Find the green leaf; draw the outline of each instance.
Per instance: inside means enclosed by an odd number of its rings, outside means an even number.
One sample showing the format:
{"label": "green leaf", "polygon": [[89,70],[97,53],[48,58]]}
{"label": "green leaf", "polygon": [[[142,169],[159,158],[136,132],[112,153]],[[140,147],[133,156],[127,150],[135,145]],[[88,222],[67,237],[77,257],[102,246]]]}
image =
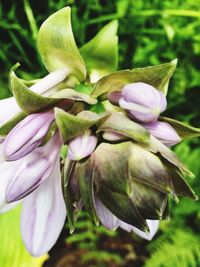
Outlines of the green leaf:
{"label": "green leaf", "polygon": [[4,124],[0,126],[0,136],[2,136],[2,137],[7,135],[12,129],[13,128],[22,120],[26,117],[26,114],[22,112],[21,112],[17,114],[12,118]]}
{"label": "green leaf", "polygon": [[157,190],[156,189],[146,185],[139,182],[134,181],[132,184],[132,189],[131,196],[130,196],[134,204],[138,209],[143,218],[147,219],[156,220],[156,219],[161,220],[166,207],[168,198],[166,193],[161,192]]}
{"label": "green leaf", "polygon": [[112,113],[104,122],[104,123],[100,125],[97,132],[104,131],[113,132],[121,134],[125,136],[133,139],[139,142],[146,143],[150,142],[149,141],[149,134],[147,130],[143,127],[137,123],[131,120],[125,115],[122,113],[118,113],[120,112],[116,113]]}
{"label": "green leaf", "polygon": [[160,119],[161,121],[169,123],[175,130],[182,140],[183,139],[199,137],[200,135],[200,128],[196,128],[188,125],[179,121],[170,118],[164,117],[160,117]]}
{"label": "green leaf", "polygon": [[149,230],[145,219],[142,218],[139,211],[138,210],[135,206],[131,199],[130,199],[126,196],[116,192],[113,192],[105,187],[102,187],[97,194],[102,203],[118,218],[123,221],[133,226],[134,226],[143,231],[147,231]]}
{"label": "green leaf", "polygon": [[81,112],[76,116],[57,108],[55,108],[55,116],[56,122],[60,131],[63,141],[64,142],[72,138],[82,134],[83,132],[92,126],[98,123],[106,117],[108,116],[108,113],[106,113],[99,115],[89,111],[85,111]]}
{"label": "green leaf", "polygon": [[52,106],[54,104],[64,99],[68,99],[69,101],[68,105],[70,106],[71,105],[73,101],[69,100],[81,101],[85,102],[89,104],[96,104],[97,100],[86,94],[80,93],[72,89],[64,89],[59,91],[50,97],[45,97],[36,93],[32,91],[27,87],[23,84],[22,80],[17,77],[13,71],[10,80],[11,78],[11,85],[13,92],[14,95],[19,106],[24,112],[28,113],[32,113],[37,112]]}
{"label": "green leaf", "polygon": [[86,71],[84,62],[80,54],[75,42],[72,30],[71,23],[71,11],[70,7],[65,7],[52,15],[44,22],[40,28],[38,35],[38,48],[44,64],[49,72],[62,68],[67,68],[70,75],[74,75],[79,81],[84,81],[86,76]]}
{"label": "green leaf", "polygon": [[41,110],[46,108],[59,101],[59,99],[55,99],[47,97],[44,97],[32,91],[27,87],[26,87],[20,79],[16,76],[14,72],[13,71],[10,78],[12,90],[16,100],[20,108],[26,113],[33,113]]}
{"label": "green leaf", "polygon": [[169,81],[176,67],[177,61],[178,60],[176,60],[171,61],[171,62],[159,65],[142,68],[139,68],[131,70],[123,70],[116,72],[104,77],[97,82],[93,91],[92,96],[96,98],[100,96],[101,95],[106,94],[113,91],[119,91],[127,84],[138,82],[143,82],[149,84],[153,86],[157,89],[161,91],[166,95]]}
{"label": "green leaf", "polygon": [[154,153],[156,153],[160,154],[163,158],[167,160],[175,166],[178,167],[181,172],[193,178],[194,176],[194,174],[189,170],[187,168],[184,164],[184,163],[180,161],[180,160],[175,153],[166,146],[163,144],[156,138],[152,136],[150,136],[150,141],[149,145],[145,145],[145,148],[150,151]]}
{"label": "green leaf", "polygon": [[20,229],[20,218],[21,206],[17,207],[5,213],[0,215],[0,226],[1,230],[0,235],[1,242],[0,247],[0,266],[3,267],[41,267],[48,258],[48,255],[46,254],[40,257],[36,258],[30,255],[27,250],[22,240]]}
{"label": "green leaf", "polygon": [[99,33],[91,40],[80,49],[80,51],[85,61],[87,70],[88,70],[91,80],[91,82],[95,82],[104,76],[111,73],[117,69],[118,61],[118,38],[116,34],[117,33],[118,23],[115,19],[109,23],[99,31]]}
{"label": "green leaf", "polygon": [[84,161],[86,162],[77,162],[76,167],[76,176],[78,183],[80,191],[82,201],[86,210],[92,219],[95,221],[96,225],[98,225],[99,221],[97,216],[96,213],[94,203],[94,191],[93,170],[91,167],[90,161],[88,160]]}
{"label": "green leaf", "polygon": [[96,99],[91,97],[90,95],[78,92],[72,89],[64,89],[59,91],[50,97],[54,98],[65,99],[69,99],[77,101],[82,101],[88,104],[89,104],[93,105],[97,103],[97,101]]}
{"label": "green leaf", "polygon": [[75,163],[66,158],[64,164],[64,166],[62,170],[62,186],[63,196],[64,198],[67,211],[67,215],[70,231],[70,233],[73,233],[75,229],[75,208],[73,205],[74,200],[72,194],[71,189],[70,191],[70,186],[69,182],[72,177],[75,165]]}

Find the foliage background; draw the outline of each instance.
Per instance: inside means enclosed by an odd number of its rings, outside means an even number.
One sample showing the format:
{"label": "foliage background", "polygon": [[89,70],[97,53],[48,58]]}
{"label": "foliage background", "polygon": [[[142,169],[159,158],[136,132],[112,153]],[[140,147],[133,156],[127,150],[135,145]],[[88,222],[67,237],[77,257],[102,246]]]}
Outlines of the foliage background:
{"label": "foliage background", "polygon": [[[38,78],[46,74],[45,70],[37,53],[36,42],[37,31],[42,22],[52,13],[65,6],[70,5],[72,9],[73,30],[78,46],[82,45],[88,40],[104,25],[112,19],[119,19],[119,69],[126,68],[142,67],[166,62],[178,57],[178,66],[170,85],[168,97],[168,108],[166,115],[182,120],[199,128],[200,122],[200,0],[146,0],[87,0],[29,0],[0,0],[0,98],[11,96],[7,79],[9,70],[16,62],[20,62],[22,66],[18,73],[25,79]],[[118,266],[171,267],[200,267],[200,207],[199,202],[193,202],[187,199],[182,199],[178,206],[171,202],[171,221],[162,222],[159,232],[152,242],[143,241],[130,234],[122,232],[110,232],[101,227],[97,228],[92,225],[83,212],[79,221],[76,233],[66,239],[68,232],[64,229],[59,241],[50,254],[50,258],[43,266],[71,266],[74,254],[76,266]],[[1,229],[0,236],[0,261],[0,266],[14,266],[19,267],[28,266],[30,259],[22,255],[26,253],[20,240],[18,225],[11,222],[18,221],[19,213],[15,211],[7,215],[1,215],[0,220]],[[181,158],[196,175],[196,180],[188,180],[200,197],[200,158],[199,139],[178,145],[175,149]],[[9,230],[16,234],[9,236]],[[69,260],[67,253],[71,255]],[[61,265],[65,262],[69,265]],[[35,267],[39,263],[33,263]]]}

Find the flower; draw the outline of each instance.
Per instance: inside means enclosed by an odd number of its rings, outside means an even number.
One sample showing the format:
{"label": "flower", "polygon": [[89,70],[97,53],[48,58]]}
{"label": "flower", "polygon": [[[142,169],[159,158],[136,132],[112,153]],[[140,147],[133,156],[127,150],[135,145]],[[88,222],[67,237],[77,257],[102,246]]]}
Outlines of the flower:
{"label": "flower", "polygon": [[164,122],[159,121],[155,122],[144,124],[143,125],[152,135],[158,139],[164,144],[169,147],[174,145],[180,142],[181,140],[179,136],[170,124],[165,122]]}
{"label": "flower", "polygon": [[167,103],[166,99],[162,92],[158,91],[152,86],[145,83],[139,82],[137,83],[133,83],[125,85],[122,89],[120,94],[120,96],[118,92],[112,92],[109,97],[110,101],[115,104],[118,102],[119,106],[124,109],[128,111],[129,115],[134,119],[138,121],[147,123],[148,122],[153,122],[157,120],[161,112],[165,111]]}

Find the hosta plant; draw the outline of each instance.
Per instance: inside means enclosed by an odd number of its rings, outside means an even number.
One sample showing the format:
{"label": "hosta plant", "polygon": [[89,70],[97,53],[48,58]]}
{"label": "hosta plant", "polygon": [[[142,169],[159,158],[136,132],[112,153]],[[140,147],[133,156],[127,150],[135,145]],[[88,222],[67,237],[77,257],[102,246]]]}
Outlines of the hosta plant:
{"label": "hosta plant", "polygon": [[200,130],[160,114],[167,109],[166,95],[170,79],[176,67],[176,60],[160,65],[142,68],[117,71],[118,52],[117,21],[110,22],[90,41],[78,50],[71,29],[70,8],[66,7],[52,15],[42,24],[38,34],[38,49],[44,64],[50,74],[36,82],[23,80],[15,74],[17,66],[12,68],[9,77],[10,84],[13,94],[11,98],[0,100],[1,170],[0,189],[0,208],[2,213],[22,202],[21,231],[23,240],[29,252],[36,257],[48,252],[56,241],[67,218],[71,234],[75,229],[75,224],[81,209],[85,209],[91,218],[97,225],[101,223],[109,229],[121,228],[127,231],[132,231],[142,237],[150,240],[156,233],[160,220],[169,218],[169,209],[168,200],[171,196],[176,202],[182,196],[198,199],[183,177],[193,175],[170,148],[185,139],[200,136]]}

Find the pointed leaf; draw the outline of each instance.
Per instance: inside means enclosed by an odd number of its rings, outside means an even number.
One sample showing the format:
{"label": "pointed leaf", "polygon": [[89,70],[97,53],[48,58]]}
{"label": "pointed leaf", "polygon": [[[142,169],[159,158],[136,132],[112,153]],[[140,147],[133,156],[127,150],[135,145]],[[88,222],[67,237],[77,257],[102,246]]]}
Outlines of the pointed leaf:
{"label": "pointed leaf", "polygon": [[57,108],[55,108],[55,116],[56,122],[60,131],[63,141],[64,142],[72,138],[82,134],[83,132],[92,126],[96,124],[107,116],[108,116],[108,113],[106,113],[99,115],[89,111],[85,111],[80,113],[76,116]]}
{"label": "pointed leaf", "polygon": [[51,72],[57,69],[65,67],[69,69],[69,74],[73,75],[81,81],[85,79],[86,75],[86,71],[85,67],[84,62],[79,52],[75,42],[71,26],[71,11],[70,7],[65,7],[52,15],[43,23],[39,31],[38,36],[38,48],[44,64],[49,72]]}
{"label": "pointed leaf", "polygon": [[149,132],[143,127],[139,124],[131,120],[125,115],[122,113],[117,112],[119,113],[114,112],[116,113],[112,113],[99,127],[97,132],[105,131],[106,132],[112,132],[124,135],[125,136],[133,139],[139,142],[146,143],[150,142],[149,141]]}
{"label": "pointed leaf", "polygon": [[156,138],[152,136],[150,136],[150,141],[149,145],[145,146],[146,149],[154,153],[156,153],[160,154],[163,158],[168,160],[171,163],[177,167],[178,167],[181,172],[186,174],[187,175],[191,177],[194,177],[194,174],[190,171],[187,168],[180,160],[175,153],[163,144]]}
{"label": "pointed leaf", "polygon": [[169,118],[165,117],[161,117],[159,120],[169,123],[175,130],[181,138],[181,139],[194,138],[200,136],[200,128],[197,128],[193,127],[181,122],[174,119]]}
{"label": "pointed leaf", "polygon": [[132,189],[131,198],[135,206],[137,207],[143,218],[156,220],[157,219],[162,219],[162,216],[166,207],[167,201],[167,194],[165,194],[147,185],[134,181],[132,184]]}
{"label": "pointed leaf", "polygon": [[77,162],[76,167],[76,176],[80,190],[81,196],[84,206],[86,210],[90,216],[95,222],[98,226],[98,218],[95,210],[94,199],[94,191],[93,170],[91,164],[89,160],[88,160],[84,162]]}
{"label": "pointed leaf", "polygon": [[116,34],[118,26],[118,22],[116,20],[109,23],[99,31],[99,33],[90,41],[81,48],[80,51],[86,63],[86,66],[90,76],[91,82],[95,82],[99,79],[106,75],[111,73],[117,69],[118,59],[118,38]]}
{"label": "pointed leaf", "polygon": [[22,83],[22,81],[16,76],[14,72],[12,72],[11,79],[11,86],[13,90],[13,93],[17,102],[19,106],[23,111],[27,113],[31,113],[39,111],[50,106],[55,103],[59,101],[58,99],[53,99],[48,97],[44,97],[32,91]]}
{"label": "pointed leaf", "polygon": [[190,198],[194,200],[198,200],[198,198],[187,182],[184,178],[179,169],[169,162],[166,162],[167,169],[170,176],[171,187],[173,188],[173,194],[176,196],[185,196]]}
{"label": "pointed leaf", "polygon": [[177,60],[176,60],[171,61],[171,62],[159,65],[142,68],[135,69],[131,70],[124,70],[116,72],[104,77],[98,81],[93,91],[92,96],[94,97],[98,97],[103,94],[106,94],[113,91],[120,91],[126,84],[138,82],[143,82],[151,85],[165,94],[167,94],[167,89],[169,81],[174,71],[176,66]]}
{"label": "pointed leaf", "polygon": [[148,226],[145,219],[143,219],[140,213],[131,200],[126,196],[119,193],[113,192],[105,187],[102,187],[97,194],[102,203],[118,218],[124,222],[136,227],[141,230],[144,231],[148,231]]}

